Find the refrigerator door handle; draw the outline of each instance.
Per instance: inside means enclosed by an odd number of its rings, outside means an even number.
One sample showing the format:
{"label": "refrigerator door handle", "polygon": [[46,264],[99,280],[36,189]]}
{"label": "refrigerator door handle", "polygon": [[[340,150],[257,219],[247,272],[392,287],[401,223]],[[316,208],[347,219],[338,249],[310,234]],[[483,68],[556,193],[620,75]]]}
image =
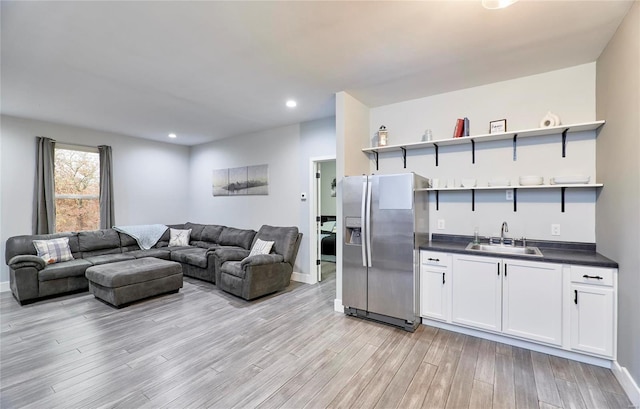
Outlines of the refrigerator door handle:
{"label": "refrigerator door handle", "polygon": [[367,190],[367,203],[366,226],[366,239],[367,261],[367,266],[372,268],[371,244],[371,216],[372,210],[371,212],[372,200],[372,184],[369,180]]}
{"label": "refrigerator door handle", "polygon": [[363,267],[367,267],[367,263],[366,242],[363,236],[365,232],[366,209],[367,187],[368,183],[367,182],[367,177],[364,175],[363,180],[362,196],[361,205],[361,237],[361,241],[362,263]]}

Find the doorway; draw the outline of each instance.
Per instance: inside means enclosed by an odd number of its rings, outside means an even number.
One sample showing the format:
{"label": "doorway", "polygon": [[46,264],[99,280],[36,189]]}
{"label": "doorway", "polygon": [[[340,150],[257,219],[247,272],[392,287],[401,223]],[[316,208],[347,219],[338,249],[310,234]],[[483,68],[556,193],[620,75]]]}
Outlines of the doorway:
{"label": "doorway", "polygon": [[314,179],[313,186],[313,210],[311,215],[312,233],[311,259],[313,266],[311,271],[315,271],[317,282],[335,276],[336,268],[336,252],[338,224],[336,218],[337,213],[336,192],[336,158],[314,158],[312,162]]}

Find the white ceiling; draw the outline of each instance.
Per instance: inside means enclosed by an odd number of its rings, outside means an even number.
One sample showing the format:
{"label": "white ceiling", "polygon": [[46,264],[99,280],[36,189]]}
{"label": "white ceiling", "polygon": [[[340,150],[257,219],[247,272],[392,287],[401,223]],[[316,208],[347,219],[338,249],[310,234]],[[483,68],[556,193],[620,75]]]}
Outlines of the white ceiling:
{"label": "white ceiling", "polygon": [[[504,10],[485,11],[478,1],[451,0],[415,2],[178,2],[1,2],[1,113],[10,115],[52,121],[169,142],[168,132],[179,134],[174,143],[192,145],[241,134],[334,115],[334,92],[345,90],[371,107],[596,61],[633,2],[629,1],[545,1],[523,0]],[[299,101],[295,111],[284,107],[287,97]]]}

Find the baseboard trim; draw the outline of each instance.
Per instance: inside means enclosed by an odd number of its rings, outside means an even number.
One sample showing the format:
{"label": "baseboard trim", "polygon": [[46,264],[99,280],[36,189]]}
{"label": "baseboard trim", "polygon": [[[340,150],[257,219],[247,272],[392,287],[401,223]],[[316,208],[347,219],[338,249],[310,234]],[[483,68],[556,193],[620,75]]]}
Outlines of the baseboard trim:
{"label": "baseboard trim", "polygon": [[0,292],[9,292],[10,290],[10,286],[9,281],[2,281],[4,282],[0,282]]}
{"label": "baseboard trim", "polygon": [[631,401],[634,408],[640,408],[640,388],[626,368],[619,365],[618,361],[614,361],[611,369],[614,375],[624,390]]}
{"label": "baseboard trim", "polygon": [[337,312],[344,313],[344,308],[341,299],[334,299],[334,310]]}
{"label": "baseboard trim", "polygon": [[293,272],[291,276],[291,280],[308,284],[313,284],[317,283],[313,279],[310,274],[304,274],[296,272]]}

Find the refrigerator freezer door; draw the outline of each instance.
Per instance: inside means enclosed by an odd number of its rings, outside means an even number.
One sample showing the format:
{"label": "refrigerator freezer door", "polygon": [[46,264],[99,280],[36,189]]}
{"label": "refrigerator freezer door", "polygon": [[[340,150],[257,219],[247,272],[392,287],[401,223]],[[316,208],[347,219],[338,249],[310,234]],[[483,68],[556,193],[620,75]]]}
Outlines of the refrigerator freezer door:
{"label": "refrigerator freezer door", "polygon": [[343,215],[345,219],[344,225],[343,260],[343,288],[342,301],[344,306],[367,311],[367,274],[364,232],[365,222],[363,213],[363,197],[366,198],[366,188],[368,179],[365,175],[361,177],[348,177],[343,180],[342,190],[343,194]]}
{"label": "refrigerator freezer door", "polygon": [[[416,320],[415,297],[416,279],[414,273],[414,213],[412,206],[414,175],[410,174],[390,175],[372,176],[371,227],[371,266],[368,271],[368,311],[402,319],[412,322]],[[382,195],[389,195],[389,186],[403,186],[409,192],[396,193],[397,202]],[[409,206],[402,196],[409,197]]]}

